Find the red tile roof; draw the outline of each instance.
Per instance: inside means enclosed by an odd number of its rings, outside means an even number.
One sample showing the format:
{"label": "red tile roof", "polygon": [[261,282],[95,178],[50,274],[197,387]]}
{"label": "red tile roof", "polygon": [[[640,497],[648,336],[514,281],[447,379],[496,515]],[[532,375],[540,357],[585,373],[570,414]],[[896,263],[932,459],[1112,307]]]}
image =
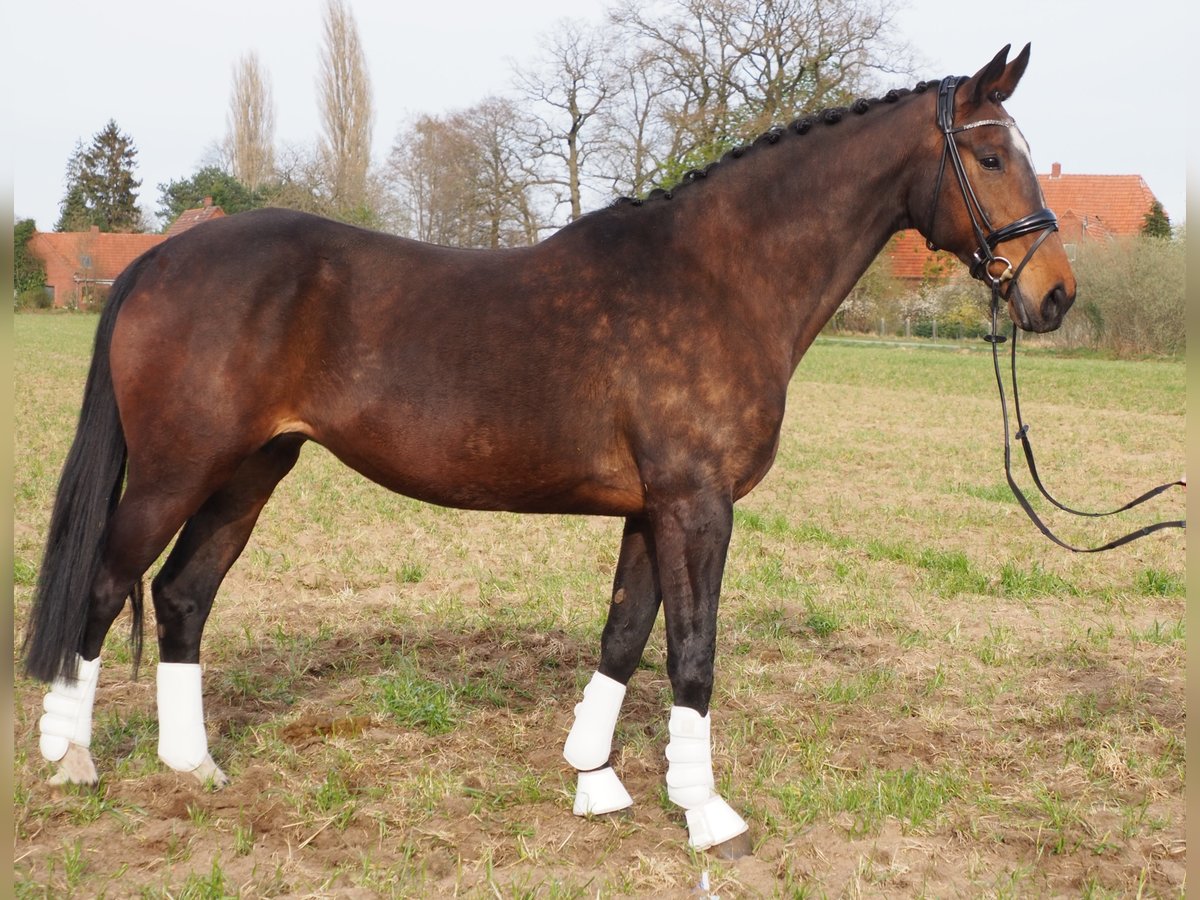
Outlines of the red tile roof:
{"label": "red tile roof", "polygon": [[164,234],[132,234],[91,232],[37,232],[30,239],[30,251],[49,265],[55,264],[64,266],[75,272],[82,280],[111,281],[138,255],[167,239]]}
{"label": "red tile roof", "polygon": [[[1065,243],[1074,243],[1082,240],[1137,235],[1144,224],[1144,218],[1156,198],[1141,175],[1063,175],[1060,164],[1054,162],[1051,173],[1037,175],[1048,208],[1052,209],[1059,218],[1059,229]],[[905,231],[898,235],[889,247],[894,277],[916,281],[926,276],[926,267],[934,261],[934,255],[925,249],[925,242],[916,231]]]}
{"label": "red tile roof", "polygon": [[943,252],[937,253],[928,250],[925,239],[915,230],[906,230],[897,235],[893,240],[888,251],[891,257],[892,273],[894,277],[915,280],[920,280],[928,275],[935,276],[946,270],[948,263],[954,259],[951,255]]}
{"label": "red tile roof", "polygon": [[184,211],[166,231],[168,237],[181,233],[196,225],[208,220],[226,216],[220,206],[214,206],[211,197],[206,197],[201,207]]}
{"label": "red tile roof", "polygon": [[1060,165],[1055,164],[1051,174],[1038,176],[1048,207],[1056,212],[1061,219],[1070,212],[1085,228],[1097,222],[1109,236],[1137,235],[1144,224],[1144,218],[1156,198],[1141,175],[1062,175]]}

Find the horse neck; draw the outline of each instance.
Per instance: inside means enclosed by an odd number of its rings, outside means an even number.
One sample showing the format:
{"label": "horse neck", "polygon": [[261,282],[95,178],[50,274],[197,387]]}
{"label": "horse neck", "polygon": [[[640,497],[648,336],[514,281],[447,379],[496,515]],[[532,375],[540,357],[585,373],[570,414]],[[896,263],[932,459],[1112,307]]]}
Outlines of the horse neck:
{"label": "horse neck", "polygon": [[896,230],[911,226],[907,209],[914,178],[913,159],[931,146],[932,124],[922,129],[924,106],[915,98],[891,108],[874,109],[834,125],[815,125],[807,135],[786,134],[774,145],[758,144],[739,161],[726,163],[729,178],[709,177],[710,184],[696,187],[695,203],[684,214],[695,219],[680,232],[704,238],[707,275],[724,279],[725,302],[736,302],[787,363],[789,377],[804,352]]}

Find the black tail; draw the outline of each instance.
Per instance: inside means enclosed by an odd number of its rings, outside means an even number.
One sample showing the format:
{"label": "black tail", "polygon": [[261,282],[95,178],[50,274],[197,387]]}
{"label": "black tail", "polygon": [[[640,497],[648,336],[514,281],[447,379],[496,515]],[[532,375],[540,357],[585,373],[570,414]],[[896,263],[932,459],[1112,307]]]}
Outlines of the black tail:
{"label": "black tail", "polygon": [[[155,253],[154,249],[130,265],[115,281],[99,322],[77,430],[59,482],[32,609],[23,648],[25,672],[37,679],[48,682],[60,675],[69,679],[76,676],[76,652],[80,649],[87,621],[92,584],[98,571],[107,525],[121,496],[125,472],[126,445],[113,388],[109,355],[117,314],[145,262]],[[142,589],[140,578],[130,595],[133,618],[132,642],[135,673],[140,659],[142,639]]]}

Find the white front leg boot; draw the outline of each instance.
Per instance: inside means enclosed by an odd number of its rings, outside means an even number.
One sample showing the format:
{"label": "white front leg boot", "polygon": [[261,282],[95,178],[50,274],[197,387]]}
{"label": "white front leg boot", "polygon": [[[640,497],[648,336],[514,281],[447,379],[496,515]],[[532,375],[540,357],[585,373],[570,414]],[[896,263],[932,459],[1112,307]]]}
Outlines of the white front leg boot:
{"label": "white front leg boot", "polygon": [[199,664],[160,663],[157,668],[157,703],[159,726],[158,757],[167,765],[177,771],[191,774],[202,783],[210,782],[218,788],[227,784],[229,780],[213,761],[208,751],[203,712],[201,668]]}
{"label": "white front leg boot", "polygon": [[573,811],[575,815],[596,815],[614,812],[631,806],[633,801],[608,762],[611,753],[614,730],[626,690],[624,685],[596,671],[584,691],[583,700],[575,706],[575,720],[564,747],[563,756],[570,764],[580,771]]}
{"label": "white front leg boot", "polygon": [[724,843],[748,831],[748,824],[716,793],[711,761],[710,719],[708,715],[701,717],[697,711],[686,707],[672,706],[669,724],[670,739],[666,749],[668,768],[666,777],[669,799],[685,809],[689,835],[689,845],[700,851]]}
{"label": "white front leg boot", "polygon": [[39,721],[39,749],[45,759],[58,764],[56,774],[49,779],[52,785],[68,783],[95,784],[99,779],[89,751],[92,728],[92,715],[100,667],[100,657],[90,662],[77,655],[77,676],[75,680],[55,679],[43,702],[44,714]]}

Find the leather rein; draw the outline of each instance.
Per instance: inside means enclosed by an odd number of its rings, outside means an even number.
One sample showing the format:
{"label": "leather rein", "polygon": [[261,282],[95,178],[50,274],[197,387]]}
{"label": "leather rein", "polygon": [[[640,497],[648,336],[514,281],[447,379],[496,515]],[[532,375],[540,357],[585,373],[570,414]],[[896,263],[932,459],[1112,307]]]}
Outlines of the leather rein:
{"label": "leather rein", "polygon": [[[1031,503],[1015,482],[1011,466],[1011,446],[1008,407],[999,360],[998,345],[1008,339],[998,330],[998,316],[1001,303],[1001,287],[1008,282],[1015,282],[1033,255],[1052,232],[1057,230],[1057,219],[1052,211],[1044,207],[999,229],[993,229],[971,186],[954,137],[957,133],[984,126],[1013,127],[1012,119],[987,119],[955,127],[953,120],[955,91],[964,78],[949,76],[940,81],[937,103],[937,124],[944,137],[943,151],[931,205],[928,234],[932,236],[938,202],[948,159],[955,173],[978,244],[970,269],[972,277],[987,284],[991,291],[991,334],[984,337],[991,347],[1004,424],[1004,462],[1007,482],[1019,504],[1038,529],[1054,543],[1073,552],[1093,553],[1113,549],[1165,528],[1186,528],[1185,520],[1160,521],[1143,527],[1096,547],[1076,547],[1058,538],[1033,510]],[[1021,443],[1029,471],[1039,492],[1057,509],[1082,517],[1105,517],[1129,510],[1173,487],[1186,485],[1183,480],[1161,484],[1120,507],[1106,512],[1088,512],[1076,510],[1056,500],[1045,488],[1038,474],[1028,433],[1029,427],[1022,418],[1017,386],[1016,359],[1017,330],[1012,328],[1011,371],[1014,405],[1018,426],[1016,437]],[[1040,233],[1014,271],[1009,259],[994,253],[999,244],[1036,232]],[[1021,327],[1028,328],[1030,323],[1023,299],[1018,292],[1014,304]],[[930,250],[938,249],[930,237],[926,243]]]}

